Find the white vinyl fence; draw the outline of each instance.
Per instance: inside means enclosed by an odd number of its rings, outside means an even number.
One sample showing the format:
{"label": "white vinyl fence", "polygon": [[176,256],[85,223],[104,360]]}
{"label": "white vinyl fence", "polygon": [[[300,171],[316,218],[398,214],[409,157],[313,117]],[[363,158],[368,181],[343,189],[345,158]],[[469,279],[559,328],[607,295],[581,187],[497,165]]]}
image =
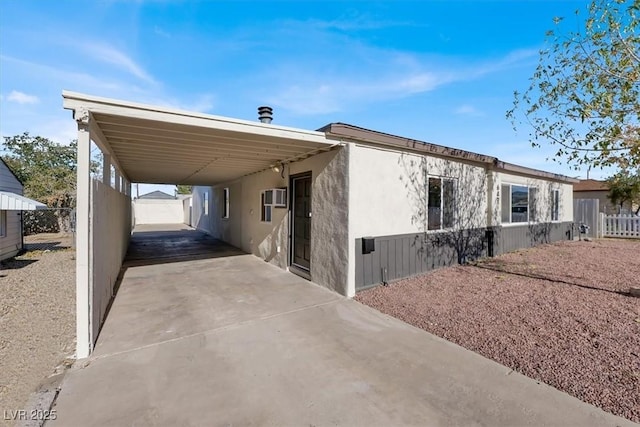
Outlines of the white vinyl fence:
{"label": "white vinyl fence", "polygon": [[632,215],[606,215],[602,213],[600,215],[602,237],[637,238],[640,239],[640,216]]}

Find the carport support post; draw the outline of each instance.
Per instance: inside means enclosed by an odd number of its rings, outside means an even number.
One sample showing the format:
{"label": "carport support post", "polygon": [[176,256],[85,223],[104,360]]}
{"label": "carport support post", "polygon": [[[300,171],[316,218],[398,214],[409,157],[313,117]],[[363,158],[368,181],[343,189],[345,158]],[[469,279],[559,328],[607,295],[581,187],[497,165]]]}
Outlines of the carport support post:
{"label": "carport support post", "polygon": [[90,116],[88,110],[79,109],[74,112],[74,118],[78,124],[77,153],[77,177],[76,228],[76,329],[77,343],[76,354],[78,359],[88,357],[91,350],[90,319],[90,250],[90,192],[91,188],[90,173],[90,145],[91,137],[89,127]]}

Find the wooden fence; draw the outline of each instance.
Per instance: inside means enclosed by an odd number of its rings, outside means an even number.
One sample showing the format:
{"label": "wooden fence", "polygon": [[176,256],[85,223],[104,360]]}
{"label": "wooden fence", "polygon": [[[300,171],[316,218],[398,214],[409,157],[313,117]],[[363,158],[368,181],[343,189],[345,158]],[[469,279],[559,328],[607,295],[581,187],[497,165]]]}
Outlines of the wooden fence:
{"label": "wooden fence", "polygon": [[640,216],[632,215],[606,215],[601,212],[600,217],[601,222],[600,227],[602,237],[634,238],[640,239]]}

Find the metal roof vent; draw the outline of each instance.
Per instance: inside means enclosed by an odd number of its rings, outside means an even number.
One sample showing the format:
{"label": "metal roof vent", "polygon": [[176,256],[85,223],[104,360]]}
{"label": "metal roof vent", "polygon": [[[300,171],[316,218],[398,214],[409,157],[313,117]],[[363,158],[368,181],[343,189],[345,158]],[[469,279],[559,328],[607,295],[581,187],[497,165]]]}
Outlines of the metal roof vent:
{"label": "metal roof vent", "polygon": [[272,122],[273,116],[273,110],[271,107],[267,106],[262,106],[258,107],[259,118],[260,122],[268,124]]}

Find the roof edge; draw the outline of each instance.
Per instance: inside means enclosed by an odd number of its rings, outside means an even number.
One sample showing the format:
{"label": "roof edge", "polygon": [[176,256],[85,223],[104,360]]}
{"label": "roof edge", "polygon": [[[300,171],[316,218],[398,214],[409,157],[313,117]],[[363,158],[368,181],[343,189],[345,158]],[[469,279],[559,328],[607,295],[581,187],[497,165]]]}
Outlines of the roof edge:
{"label": "roof edge", "polygon": [[103,106],[112,111],[95,111],[105,114],[113,113],[118,108],[134,110],[150,113],[166,114],[176,116],[183,117],[187,119],[201,119],[220,122],[238,126],[247,126],[252,128],[274,132],[285,132],[318,138],[326,136],[322,132],[292,127],[271,124],[267,124],[260,122],[196,112],[181,109],[115,99],[95,96],[67,90],[62,90],[63,104],[63,108],[74,111],[78,108],[85,106],[90,111],[94,111],[95,107]]}
{"label": "roof edge", "polygon": [[415,150],[423,153],[437,156],[482,164],[505,171],[571,183],[576,183],[580,180],[562,175],[501,161],[496,157],[417,140],[368,129],[344,123],[339,122],[328,124],[317,130],[326,133],[328,137],[343,138],[375,144],[389,146],[397,148]]}
{"label": "roof edge", "polygon": [[0,161],[6,166],[9,171],[20,184],[24,187],[24,184],[12,169],[6,162],[3,157],[0,156]]}

